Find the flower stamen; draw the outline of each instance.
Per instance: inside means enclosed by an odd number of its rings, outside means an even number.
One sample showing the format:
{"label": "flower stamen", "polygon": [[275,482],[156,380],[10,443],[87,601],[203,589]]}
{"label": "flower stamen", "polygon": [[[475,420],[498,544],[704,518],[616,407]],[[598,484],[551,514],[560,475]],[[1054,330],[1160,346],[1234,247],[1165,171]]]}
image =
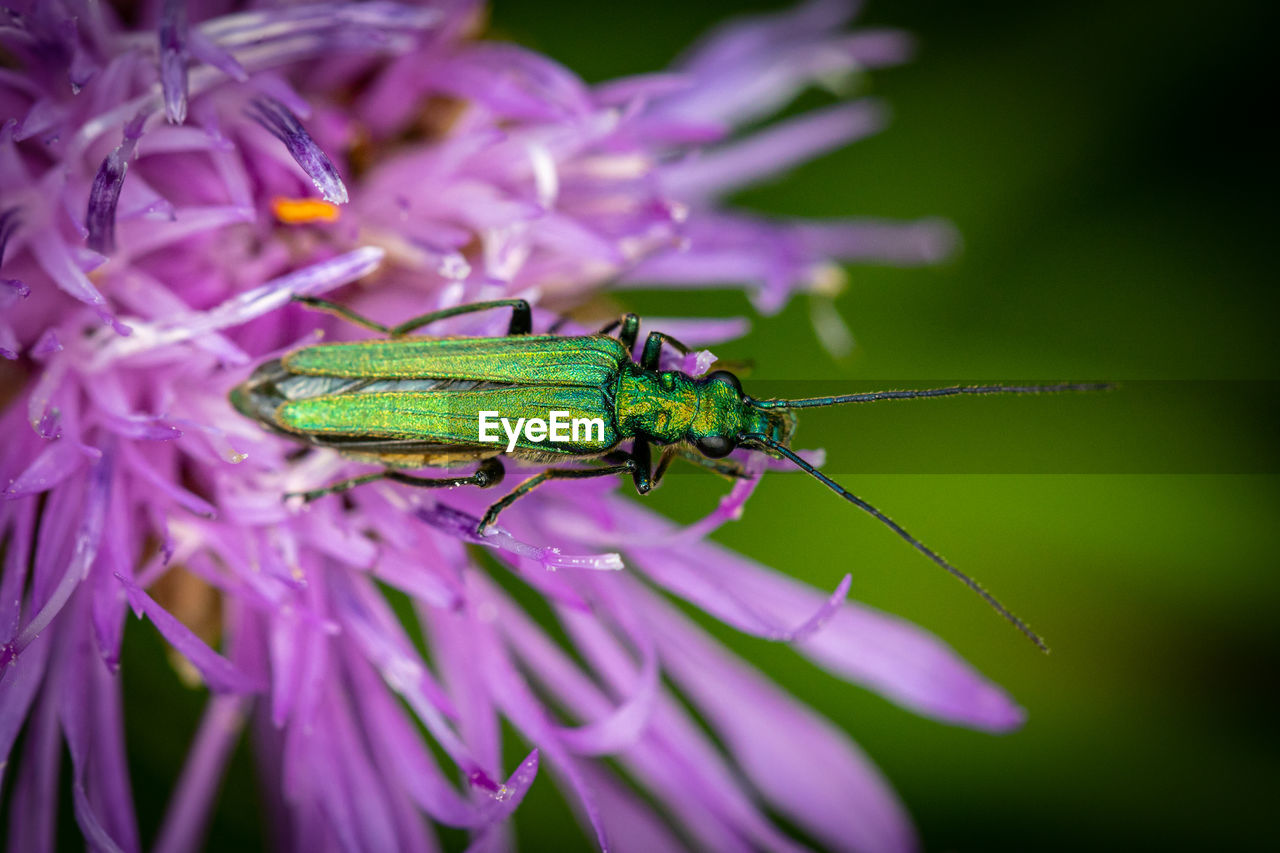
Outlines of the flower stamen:
{"label": "flower stamen", "polygon": [[276,219],[284,225],[302,225],[320,222],[333,222],[339,218],[340,208],[334,204],[320,199],[277,197],[271,201],[272,212]]}

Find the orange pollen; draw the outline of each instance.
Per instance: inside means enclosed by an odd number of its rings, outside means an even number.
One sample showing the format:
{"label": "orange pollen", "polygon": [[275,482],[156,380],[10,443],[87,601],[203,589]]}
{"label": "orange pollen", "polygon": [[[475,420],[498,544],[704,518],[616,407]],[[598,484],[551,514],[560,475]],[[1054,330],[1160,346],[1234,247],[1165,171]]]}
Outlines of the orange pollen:
{"label": "orange pollen", "polygon": [[278,221],[285,224],[296,225],[335,221],[339,216],[339,207],[324,200],[309,198],[293,198],[277,197],[272,200],[272,210]]}

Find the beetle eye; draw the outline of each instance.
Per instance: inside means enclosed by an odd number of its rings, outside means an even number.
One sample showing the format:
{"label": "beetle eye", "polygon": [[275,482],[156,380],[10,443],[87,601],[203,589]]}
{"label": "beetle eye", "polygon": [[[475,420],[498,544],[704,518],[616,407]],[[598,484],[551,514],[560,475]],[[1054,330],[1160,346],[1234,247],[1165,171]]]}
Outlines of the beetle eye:
{"label": "beetle eye", "polygon": [[742,394],[742,388],[739,380],[737,376],[730,372],[722,370],[717,370],[707,375],[707,382],[719,382],[730,386],[740,397]]}
{"label": "beetle eye", "polygon": [[707,436],[695,440],[695,447],[704,456],[714,459],[722,458],[730,454],[736,448],[736,443],[724,436]]}

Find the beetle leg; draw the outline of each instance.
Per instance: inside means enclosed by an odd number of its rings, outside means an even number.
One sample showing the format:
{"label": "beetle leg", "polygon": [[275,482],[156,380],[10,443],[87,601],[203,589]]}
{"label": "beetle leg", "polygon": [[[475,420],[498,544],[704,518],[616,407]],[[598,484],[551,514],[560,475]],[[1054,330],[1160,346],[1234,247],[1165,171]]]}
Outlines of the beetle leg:
{"label": "beetle leg", "polygon": [[618,330],[617,338],[627,349],[628,353],[632,353],[637,342],[640,323],[640,317],[633,313],[627,313],[620,318],[611,322],[596,333],[602,335],[611,334],[614,330]]}
{"label": "beetle leg", "polygon": [[653,475],[653,470],[650,444],[646,441],[638,439],[633,442],[631,458],[635,461],[635,467],[632,472],[634,485],[639,495],[646,495],[657,483],[657,479]]}
{"label": "beetle leg", "polygon": [[500,484],[505,477],[505,469],[500,459],[492,457],[483,461],[472,475],[453,478],[429,478],[412,475],[393,469],[385,472],[385,477],[395,482],[422,488],[435,488],[473,485],[483,489]]}
{"label": "beetle leg", "polygon": [[662,347],[664,343],[674,348],[682,354],[690,353],[690,348],[671,336],[656,331],[650,333],[646,340],[640,363],[641,367],[647,370],[658,370]]}
{"label": "beetle leg", "polygon": [[527,479],[508,494],[488,508],[476,531],[478,535],[484,535],[484,531],[494,523],[499,514],[517,500],[545,482],[555,479],[582,479],[600,477],[632,472],[638,468],[634,458],[627,457],[625,463],[597,468],[575,469],[546,469]]}
{"label": "beetle leg", "polygon": [[331,301],[309,296],[294,296],[292,300],[308,308],[337,316],[354,324],[386,335],[390,331],[388,327],[361,315],[342,305]]}
{"label": "beetle leg", "polygon": [[333,483],[325,487],[304,492],[286,492],[283,496],[285,500],[296,497],[301,497],[304,503],[310,503],[323,497],[348,491],[362,485],[382,479],[387,475],[386,470],[343,480]]}
{"label": "beetle leg", "polygon": [[651,487],[657,487],[662,480],[668,467],[678,451],[678,447],[674,445],[663,449],[657,465],[653,473]]}
{"label": "beetle leg", "polygon": [[396,469],[388,469],[343,480],[322,488],[300,493],[285,493],[284,498],[301,497],[306,504],[329,495],[345,492],[362,485],[384,479],[399,483],[425,488],[446,488],[469,485],[485,488],[499,484],[504,477],[504,467],[498,458],[490,458],[483,461],[474,473],[465,476],[438,478],[429,478],[410,475]]}
{"label": "beetle leg", "polygon": [[509,307],[513,309],[512,318],[507,331],[507,335],[526,335],[532,331],[532,317],[530,305],[525,299],[504,299],[461,305],[450,308],[427,313],[411,319],[389,329],[388,334],[392,337],[402,337],[430,323],[447,318],[496,308]]}
{"label": "beetle leg", "polygon": [[392,327],[387,326],[365,317],[340,304],[311,296],[295,296],[293,300],[310,308],[332,314],[362,327],[394,337],[401,337],[432,322],[450,317],[503,307],[511,307],[513,312],[507,335],[528,335],[532,328],[531,308],[526,300],[520,299],[498,300],[461,305],[424,314]]}
{"label": "beetle leg", "polygon": [[687,447],[675,446],[674,452],[690,462],[729,479],[746,479],[748,476],[742,464],[735,460],[726,458],[716,459],[710,459]]}

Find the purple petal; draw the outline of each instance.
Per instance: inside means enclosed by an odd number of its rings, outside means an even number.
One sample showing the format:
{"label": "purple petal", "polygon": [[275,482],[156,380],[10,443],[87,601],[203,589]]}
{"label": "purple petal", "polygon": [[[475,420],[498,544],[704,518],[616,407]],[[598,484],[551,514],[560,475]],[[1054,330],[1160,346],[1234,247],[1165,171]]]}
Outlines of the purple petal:
{"label": "purple petal", "polygon": [[718,360],[714,353],[708,350],[696,350],[688,353],[680,359],[678,369],[691,376],[698,377],[705,375],[714,363]]}
{"label": "purple petal", "polygon": [[202,312],[190,312],[148,325],[139,325],[132,336],[113,340],[98,355],[98,363],[178,343],[232,326],[239,325],[287,304],[294,295],[318,295],[367,275],[379,266],[386,252],[379,247],[367,246],[317,263],[272,280],[258,287],[235,296],[212,309]]}
{"label": "purple petal", "polygon": [[90,675],[95,682],[91,708],[92,731],[85,791],[86,798],[98,805],[104,827],[113,839],[117,839],[123,850],[141,850],[125,750],[121,680],[117,674],[98,664],[91,656],[87,663]]}
{"label": "purple petal", "polygon": [[740,520],[746,503],[758,485],[767,464],[767,458],[762,454],[750,454],[743,464],[744,477],[736,479],[728,494],[721,498],[715,510],[706,517],[686,527],[673,537],[678,541],[695,541],[703,538],[721,526],[724,522]]}
{"label": "purple petal", "polygon": [[105,299],[75,262],[70,252],[59,236],[52,229],[38,229],[31,237],[29,244],[39,265],[60,289],[84,303],[99,309],[105,304]]}
{"label": "purple petal", "polygon": [[87,575],[97,552],[108,502],[110,498],[113,463],[110,454],[105,454],[92,468],[72,546],[72,553],[65,569],[56,586],[40,609],[30,620],[13,643],[19,653],[31,643],[58,614]]}
{"label": "purple petal", "polygon": [[[739,828],[766,849],[792,849],[771,829],[738,786],[730,770],[693,723],[678,713],[669,698],[660,699],[643,740],[619,757],[634,777],[686,827],[704,849],[747,851],[751,847],[734,832]],[[519,609],[486,585],[486,596],[497,605],[500,616],[497,623],[508,637],[512,652],[519,656],[541,688],[580,719],[607,717],[611,704],[598,680],[589,677]],[[610,631],[598,630],[594,619],[586,617],[565,622],[582,654],[589,659],[606,686],[624,695],[637,681],[637,668],[628,649],[624,649]],[[608,823],[607,796],[601,804],[601,818]],[[595,778],[587,772],[584,779]]]}
{"label": "purple petal", "polygon": [[212,519],[217,517],[217,510],[212,504],[178,485],[174,477],[163,476],[153,468],[147,456],[136,447],[126,444],[124,448],[125,457],[129,463],[131,472],[138,474],[160,493],[177,505],[199,517]]}
{"label": "purple petal", "polygon": [[415,556],[406,556],[400,552],[382,553],[372,572],[382,581],[405,592],[415,599],[433,607],[449,609],[459,606],[462,601],[461,590],[430,571],[424,571],[423,561]]}
{"label": "purple petal", "polygon": [[245,696],[221,695],[210,698],[180,776],[173,792],[154,846],[157,853],[176,853],[201,848],[205,828],[220,785],[226,764],[241,732],[249,704]]}
{"label": "purple petal", "polygon": [[608,831],[614,853],[653,853],[658,850],[667,853],[683,853],[689,849],[668,827],[661,817],[624,781],[602,764],[591,764],[583,767],[581,771],[585,782],[595,794],[602,820]]}
{"label": "purple petal", "polygon": [[548,251],[577,259],[587,264],[596,263],[620,266],[625,260],[619,249],[608,239],[569,217],[552,213],[539,218],[533,227],[531,234],[536,244]]}
{"label": "purple petal", "polygon": [[549,59],[512,44],[488,43],[471,43],[462,53],[439,66],[433,83],[460,97],[476,100],[503,116],[531,121],[558,120],[586,115],[592,112],[588,90],[575,75]]}
{"label": "purple petal", "polygon": [[387,785],[386,794],[393,815],[399,849],[437,853],[441,848],[435,837],[434,828],[430,825],[429,820],[416,806],[402,787]]}
{"label": "purple petal", "polygon": [[826,720],[804,706],[735,657],[673,609],[635,587],[631,602],[646,601],[666,666],[682,690],[705,715],[749,779],[773,806],[835,849],[857,851],[902,851],[916,848],[910,821],[885,779],[846,735]]}
{"label": "purple petal", "polygon": [[878,68],[900,64],[909,60],[913,55],[915,44],[911,35],[903,31],[886,28],[863,28],[847,39],[850,54],[862,68]]}
{"label": "purple petal", "polygon": [[182,437],[182,431],[175,426],[167,423],[157,416],[130,414],[123,415],[108,410],[102,412],[104,422],[113,432],[122,437],[148,441],[170,441]]}
{"label": "purple petal", "polygon": [[0,319],[0,357],[12,360],[17,359],[20,353],[20,345],[11,327],[4,321]]}
{"label": "purple petal", "polygon": [[832,286],[831,258],[909,264],[934,262],[953,246],[952,230],[937,222],[908,223],[904,226],[881,227],[879,223],[860,221],[824,223],[766,220],[708,211],[691,219],[684,232],[688,242],[676,250],[659,251],[643,260],[621,278],[621,286],[650,286],[656,282],[678,287],[739,286],[745,282],[757,288],[753,299],[764,313],[777,312],[794,291],[805,290],[821,293]]}
{"label": "purple petal", "polygon": [[86,50],[75,19],[63,20],[67,39],[71,47],[72,54],[67,69],[67,75],[73,94],[77,94],[99,73],[100,67],[90,52]]}
{"label": "purple petal", "polygon": [[401,2],[373,2],[364,4],[335,3],[330,5],[336,7],[335,20],[341,25],[359,25],[394,30],[412,29],[423,30],[434,28],[443,22],[445,15],[439,8],[422,8],[415,5]]}
{"label": "purple petal", "polygon": [[[35,530],[37,502],[28,500],[12,507],[5,513],[7,525],[0,523],[0,538],[6,542],[3,563],[3,574],[0,578],[0,645],[13,640],[19,629],[23,594],[30,565],[32,541]],[[0,676],[9,660],[0,660]]]}
{"label": "purple petal", "polygon": [[678,163],[662,170],[662,185],[675,198],[690,201],[722,195],[745,186],[765,180],[777,174],[881,129],[886,122],[885,109],[877,101],[865,100],[806,113],[725,145],[702,156]]}
{"label": "purple petal", "polygon": [[834,31],[850,18],[854,5],[846,0],[815,0],[775,14],[749,17],[729,22],[716,30],[676,68],[699,81],[697,86],[660,101],[657,107],[665,113],[742,125],[778,110],[809,84],[847,75],[863,65],[857,51],[868,47]]}
{"label": "purple petal", "polygon": [[[56,691],[46,691],[31,719],[25,736],[26,746],[19,769],[21,774],[13,787],[8,814],[12,821],[8,835],[9,849],[43,853],[57,849],[54,843],[57,813],[59,772],[64,757],[58,721]],[[50,642],[34,643],[28,657],[46,654]],[[8,748],[0,751],[0,779],[7,764]],[[0,701],[0,721],[5,719],[9,706]],[[0,723],[0,745],[4,744],[4,726]],[[4,686],[0,683],[0,697],[7,701],[10,697],[2,695]],[[26,708],[24,704],[21,709],[25,714]]]}
{"label": "purple petal", "polygon": [[[913,711],[953,723],[996,732],[1018,727],[1025,715],[1003,690],[982,677],[941,641],[910,623],[859,604],[846,604],[828,617],[824,628],[798,640],[796,650],[852,682],[863,684]],[[685,546],[679,554],[634,552],[631,559],[670,589],[695,601],[714,615],[746,631],[758,633],[772,625],[793,623],[810,617],[830,603],[818,591],[713,544],[704,542]],[[626,513],[624,530],[645,530],[653,519],[636,508],[621,507]],[[680,559],[689,561],[683,573],[678,568]]]}
{"label": "purple petal", "polygon": [[[846,599],[851,583],[851,576],[846,574],[833,592],[823,600],[814,594],[811,608],[803,612],[791,612],[781,619],[768,601],[746,594],[739,588],[734,569],[726,563],[737,556],[711,543],[677,540],[676,544],[648,548],[636,546],[627,549],[633,563],[659,584],[742,631],[776,641],[797,643],[812,636],[832,619]],[[610,502],[622,529],[651,534],[656,541],[662,544],[664,523],[655,524],[653,515],[613,498]]]}
{"label": "purple petal", "polygon": [[566,780],[593,831],[601,850],[609,851],[609,842],[592,794],[578,770],[577,760],[571,756],[558,739],[553,725],[548,714],[500,649],[497,641],[488,630],[481,630],[477,640],[482,651],[481,664],[488,691],[510,722],[527,737],[537,745]]}
{"label": "purple petal", "polygon": [[[0,183],[23,201],[24,227],[4,272],[21,270],[40,296],[0,322],[0,350],[24,346],[42,362],[27,395],[28,432],[14,411],[0,480],[43,494],[0,503],[0,743],[27,720],[21,788],[9,794],[15,850],[52,846],[61,750],[55,724],[60,708],[72,751],[75,814],[91,848],[136,848],[119,727],[119,682],[110,671],[130,602],[178,648],[223,679],[270,690],[271,700],[255,704],[273,848],[436,849],[427,818],[469,829],[477,853],[514,847],[512,815],[544,758],[595,836],[632,849],[798,850],[769,811],[790,817],[825,846],[849,845],[862,835],[832,837],[835,789],[856,787],[845,744],[799,708],[771,702],[768,686],[657,633],[671,620],[623,592],[641,584],[628,574],[552,570],[622,568],[616,548],[729,622],[786,641],[837,670],[924,704],[956,700],[968,712],[953,659],[912,671],[927,655],[879,623],[847,628],[831,649],[822,640],[847,621],[848,576],[835,592],[776,589],[700,538],[739,514],[767,461],[761,456],[708,517],[687,528],[639,522],[618,508],[612,483],[552,485],[502,517],[504,529],[474,535],[484,496],[459,489],[442,509],[431,495],[385,486],[295,512],[278,499],[288,478],[345,467],[332,453],[289,456],[290,442],[234,418],[224,395],[240,364],[300,340],[297,311],[276,311],[295,293],[320,293],[373,269],[384,253],[375,247],[332,258],[368,234],[397,260],[359,299],[378,317],[515,294],[570,305],[629,271],[680,287],[746,283],[761,310],[775,310],[795,291],[819,292],[832,258],[933,257],[928,228],[874,231],[879,223],[765,221],[698,204],[847,141],[856,107],[840,107],[725,143],[734,123],[757,119],[810,83],[838,85],[861,67],[899,59],[906,41],[894,33],[838,34],[849,4],[824,1],[720,31],[676,73],[589,87],[564,68],[517,47],[476,43],[476,0],[430,4],[318,2],[253,4],[230,15],[193,3],[151,0],[152,33],[123,31],[112,14],[70,17],[82,0],[30,5],[54,26],[56,84],[0,69],[0,85],[24,119],[0,120]],[[288,189],[299,166],[325,197],[347,188],[315,140],[349,139],[359,128],[404,150],[363,176],[357,205],[332,227],[281,229],[258,219],[273,181]],[[213,699],[157,843],[161,850],[198,847],[246,696]],[[224,655],[197,641],[142,591],[176,562],[216,587],[227,610]],[[472,543],[488,547],[555,610],[578,654],[570,658],[496,591],[472,562]],[[142,324],[130,340],[80,328],[87,313],[51,284],[108,317],[98,286]],[[673,686],[712,666],[696,720],[662,682],[658,654],[694,661],[671,672]],[[84,163],[96,167],[127,119],[163,108],[169,121],[137,141],[134,122],[99,171],[86,212]],[[741,332],[741,321],[664,328],[700,348]],[[430,656],[381,594],[380,582],[407,591]],[[501,784],[510,722],[538,747]],[[459,112],[428,117],[429,139],[411,134],[424,101],[465,100]],[[251,114],[286,146],[251,126],[220,132],[221,122],[256,92]],[[112,258],[65,242],[83,212],[89,246],[120,245]],[[56,702],[18,695],[33,665]],[[316,123],[291,88],[302,59]],[[862,659],[889,637],[895,672]],[[87,442],[109,448],[91,470],[72,451]],[[669,361],[694,374],[710,368],[708,352]],[[0,278],[0,301],[14,305],[27,288]],[[21,54],[40,29],[9,28]],[[0,211],[0,260],[16,216]],[[65,91],[68,66],[75,84],[97,75],[78,98]],[[791,761],[776,780],[756,778],[768,764]],[[766,697],[736,717],[733,696]],[[429,737],[460,765],[438,767]],[[691,147],[716,144],[701,160],[686,157]]]}
{"label": "purple petal", "polygon": [[801,644],[799,651],[826,668],[854,682],[864,684],[914,711],[949,722],[998,733],[1018,728],[1025,721],[1025,712],[999,687],[985,679],[940,640],[903,619],[857,604],[842,609],[825,629]]}
{"label": "purple petal", "polygon": [[735,479],[730,491],[719,500],[716,509],[700,520],[681,527],[670,525],[662,526],[655,523],[657,517],[647,516],[649,522],[634,530],[627,527],[627,522],[615,520],[609,529],[599,529],[591,520],[566,516],[557,527],[581,541],[603,545],[646,547],[675,547],[685,543],[699,542],[726,522],[740,520],[747,501],[753,493],[769,463],[769,458],[759,453],[748,453],[742,460],[744,477]]}
{"label": "purple petal", "polygon": [[91,601],[91,616],[94,638],[102,660],[113,674],[117,670],[127,614],[126,597],[115,579],[115,573],[132,575],[137,559],[128,521],[128,511],[123,500],[115,500],[109,505],[102,545],[86,585]]}
{"label": "purple petal", "polygon": [[352,716],[349,697],[341,684],[331,678],[322,711],[328,718],[325,724],[316,726],[316,730],[327,732],[335,773],[318,781],[332,821],[334,814],[346,823],[344,835],[360,839],[358,845],[348,848],[374,851],[395,849],[394,820],[389,810],[389,797],[384,786],[388,781],[375,772],[364,744],[363,733],[358,730]]}
{"label": "purple petal", "polygon": [[[128,278],[129,287],[117,289],[119,301],[139,316],[151,319],[153,324],[168,323],[188,318],[199,312],[192,312],[185,301],[176,295],[164,283],[135,267]],[[223,335],[212,332],[204,334],[195,344],[226,363],[235,364],[248,360],[248,356]],[[144,340],[150,345],[155,345],[155,325],[142,324],[128,346],[139,347],[139,340]],[[108,345],[107,350],[122,343],[117,341]],[[200,425],[197,429],[209,429],[208,425]]]}
{"label": "purple petal", "polygon": [[130,258],[140,257],[196,236],[223,229],[238,223],[254,222],[256,215],[252,209],[236,205],[228,206],[216,206],[186,207],[175,210],[162,220],[142,219],[136,218],[120,222],[120,231],[127,236],[127,248]]}
{"label": "purple petal", "polygon": [[45,676],[47,662],[52,642],[47,638],[37,638],[20,658],[7,661],[0,660],[0,783],[4,779],[5,771],[10,765],[10,752],[27,716],[33,700]]}
{"label": "purple petal", "polygon": [[[612,754],[634,746],[651,722],[659,688],[658,662],[653,642],[647,634],[632,624],[627,632],[632,642],[641,649],[641,668],[632,667],[628,656],[626,665],[611,671],[612,679],[623,699],[615,705],[604,700],[592,679],[580,671],[546,635],[509,602],[493,596],[500,606],[500,625],[512,652],[524,663],[538,681],[547,685],[590,721],[576,728],[559,727],[557,738],[576,753],[590,755]],[[600,614],[586,614],[567,608],[560,614],[579,646],[586,647],[607,639],[608,631],[600,621]],[[635,621],[624,615],[624,623]],[[614,601],[612,605],[626,606]]]}
{"label": "purple petal", "polygon": [[26,298],[30,293],[30,288],[22,282],[16,279],[0,278],[0,310],[8,309],[21,298]]}
{"label": "purple petal", "polygon": [[596,102],[603,106],[623,105],[636,100],[647,100],[668,95],[686,90],[696,83],[691,77],[677,73],[653,73],[633,76],[610,81],[595,86],[593,92]]}
{"label": "purple petal", "polygon": [[62,381],[69,366],[67,359],[62,357],[54,357],[47,365],[28,398],[27,415],[28,422],[37,435],[47,439],[55,439],[61,434],[61,412],[54,403],[54,396]]}
{"label": "purple petal", "polygon": [[[659,700],[645,739],[620,757],[632,773],[674,814],[703,849],[728,850],[760,849],[794,851],[801,849],[767,819],[739,783],[739,778],[704,731],[676,701],[664,694]],[[581,620],[566,623],[579,649],[613,690],[622,690],[635,678],[632,657],[609,632],[580,633]],[[624,575],[611,583],[629,591],[637,587]],[[633,613],[629,592],[619,598],[628,607],[624,612],[613,606],[614,613]],[[573,701],[572,695],[559,694],[562,699]]]}
{"label": "purple petal", "polygon": [[401,707],[392,700],[384,683],[378,680],[363,659],[349,666],[358,687],[354,694],[362,705],[370,739],[388,778],[395,779],[411,798],[435,820],[453,826],[482,826],[491,820],[504,818],[506,813],[489,819],[475,806],[463,799],[441,772],[423,742],[418,730],[409,723]]}
{"label": "purple petal", "polygon": [[362,570],[367,570],[374,564],[378,555],[378,546],[360,529],[351,525],[332,521],[321,521],[309,525],[304,533],[309,545],[322,554],[326,554],[335,560],[348,566]]}
{"label": "purple petal", "polygon": [[[480,663],[480,651],[474,640],[475,624],[465,608],[454,611],[426,611],[422,606],[414,605],[419,624],[428,631],[427,637],[443,683],[458,713],[459,734],[474,755],[477,765],[468,776],[475,798],[494,795],[500,791],[500,784],[495,781],[503,764],[502,736],[499,727],[498,707],[487,689]],[[463,573],[469,583],[472,570],[464,568]],[[469,585],[464,600],[471,601]]]}
{"label": "purple petal", "polygon": [[954,227],[942,220],[927,219],[914,222],[899,223],[864,220],[810,223],[795,226],[795,232],[807,251],[819,256],[844,260],[869,261],[905,265],[933,264],[955,253],[959,245],[959,237]]}
{"label": "purple petal", "polygon": [[292,111],[281,102],[273,98],[263,96],[253,99],[248,110],[250,116],[280,140],[300,167],[311,179],[325,200],[335,204],[345,204],[349,200],[345,185],[329,158],[317,145]]}
{"label": "purple petal", "polygon": [[129,163],[134,154],[148,114],[144,112],[139,114],[125,127],[122,142],[101,164],[91,187],[85,221],[85,227],[88,233],[87,244],[91,250],[108,256],[115,250],[115,232],[116,210]]}
{"label": "purple petal", "polygon": [[34,358],[40,359],[58,352],[62,351],[63,347],[54,329],[49,327],[41,335],[30,349],[29,354]]}
{"label": "purple petal", "polygon": [[254,86],[262,95],[274,100],[292,112],[295,118],[302,120],[310,120],[312,116],[312,108],[305,98],[283,77],[276,74],[268,73],[257,75],[254,79]]}
{"label": "purple petal", "polygon": [[125,588],[130,604],[139,618],[145,614],[173,647],[195,666],[211,690],[218,693],[242,694],[260,692],[264,687],[254,679],[242,672],[226,658],[214,651],[190,629],[156,602],[132,581],[117,573],[117,578]]}
{"label": "purple petal", "polygon": [[32,105],[14,132],[14,140],[20,141],[34,137],[40,138],[44,141],[54,141],[62,124],[66,121],[68,112],[67,105],[54,98],[40,95]]}
{"label": "purple petal", "polygon": [[49,443],[20,475],[8,485],[4,492],[4,499],[11,500],[46,491],[54,487],[81,468],[88,461],[99,459],[102,453],[96,449],[63,438]]}
{"label": "purple petal", "polygon": [[479,763],[472,757],[468,748],[446,722],[441,712],[454,713],[448,699],[411,646],[400,624],[380,596],[369,587],[367,578],[348,577],[346,572],[332,572],[331,577],[335,587],[335,604],[345,629],[380,673],[389,686],[403,697],[440,745],[468,775],[479,773],[478,779],[487,779]]}
{"label": "purple petal", "polygon": [[[0,211],[0,266],[2,266],[8,242],[21,224],[19,207],[8,207]],[[4,288],[8,290],[17,290],[16,295],[24,297],[30,293],[29,288],[19,282],[4,278]],[[10,303],[10,294],[6,294],[0,289],[0,308],[7,307]]]}
{"label": "purple petal", "polygon": [[201,29],[195,28],[188,31],[188,47],[192,55],[198,60],[218,69],[237,82],[243,83],[249,81],[249,74],[235,57],[205,35]]}
{"label": "purple petal", "polygon": [[607,714],[576,728],[561,727],[558,733],[560,739],[570,750],[583,755],[610,755],[632,748],[652,723],[659,685],[658,659],[651,648],[646,651],[643,664],[633,691],[626,698]]}
{"label": "purple petal", "polygon": [[138,153],[140,157],[164,153],[195,152],[211,153],[224,152],[234,152],[236,149],[233,143],[218,134],[211,128],[197,124],[182,126],[162,125],[152,129],[139,141]]}
{"label": "purple petal", "polygon": [[491,528],[482,537],[475,532],[480,519],[442,504],[436,504],[430,507],[421,507],[416,510],[417,516],[428,523],[466,542],[483,545],[538,562],[547,569],[580,569],[614,571],[621,570],[623,566],[620,556],[615,553],[587,555],[563,555],[558,548],[533,546],[519,541],[503,530]]}
{"label": "purple petal", "polygon": [[850,20],[859,4],[853,0],[808,0],[776,13],[741,17],[724,22],[700,38],[676,64],[694,70],[715,69],[726,64],[737,63],[750,58],[762,49],[783,42],[824,34],[845,24]]}
{"label": "purple petal", "polygon": [[277,727],[282,727],[288,721],[296,703],[300,685],[302,650],[305,640],[305,633],[311,629],[291,614],[282,614],[269,625],[268,647],[273,681],[271,690],[270,715],[272,723]]}
{"label": "purple petal", "polygon": [[185,120],[187,111],[188,87],[186,46],[187,34],[186,0],[164,0],[158,32],[160,56],[160,75],[167,119],[171,124],[182,124]]}
{"label": "purple petal", "polygon": [[127,771],[124,764],[118,676],[111,675],[92,652],[90,640],[84,628],[86,597],[79,597],[73,606],[74,628],[60,649],[58,694],[59,716],[72,762],[72,792],[76,820],[91,848],[112,851],[138,850],[139,846]]}

